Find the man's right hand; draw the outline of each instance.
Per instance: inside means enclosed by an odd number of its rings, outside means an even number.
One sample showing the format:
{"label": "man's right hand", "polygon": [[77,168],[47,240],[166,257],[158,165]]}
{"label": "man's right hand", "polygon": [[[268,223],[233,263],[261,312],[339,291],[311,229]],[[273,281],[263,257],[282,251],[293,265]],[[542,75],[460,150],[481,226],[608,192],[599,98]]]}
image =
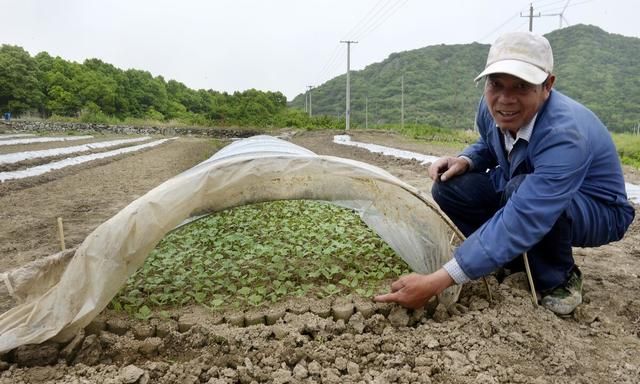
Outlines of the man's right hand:
{"label": "man's right hand", "polygon": [[429,168],[429,175],[432,180],[437,181],[446,181],[456,176],[463,174],[468,171],[470,165],[468,161],[460,157],[444,157],[435,161]]}
{"label": "man's right hand", "polygon": [[435,272],[427,275],[413,273],[403,276],[391,284],[391,292],[386,294],[378,295],[374,297],[374,301],[379,302],[395,302],[407,308],[416,309],[424,307],[430,298],[441,293],[446,288],[455,284],[455,282],[444,268],[441,268]]}

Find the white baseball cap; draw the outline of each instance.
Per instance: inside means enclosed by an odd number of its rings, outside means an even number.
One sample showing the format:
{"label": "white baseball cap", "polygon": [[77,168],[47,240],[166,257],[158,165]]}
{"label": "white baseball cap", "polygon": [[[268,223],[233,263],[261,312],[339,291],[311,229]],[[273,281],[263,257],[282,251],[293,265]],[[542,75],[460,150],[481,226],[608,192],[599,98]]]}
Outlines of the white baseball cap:
{"label": "white baseball cap", "polygon": [[504,73],[512,75],[522,79],[532,84],[542,84],[553,70],[553,55],[551,47],[547,39],[541,36],[528,32],[510,32],[499,37],[491,47],[488,56],[485,68],[475,79],[475,82],[488,75],[498,73]]}

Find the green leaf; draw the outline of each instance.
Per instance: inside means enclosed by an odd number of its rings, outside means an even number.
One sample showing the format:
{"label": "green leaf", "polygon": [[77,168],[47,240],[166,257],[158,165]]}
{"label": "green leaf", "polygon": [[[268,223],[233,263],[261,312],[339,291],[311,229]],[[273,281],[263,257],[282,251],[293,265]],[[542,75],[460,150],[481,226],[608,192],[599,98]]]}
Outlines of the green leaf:
{"label": "green leaf", "polygon": [[214,299],[209,302],[210,306],[215,308],[221,306],[223,303],[224,305],[224,300],[220,298],[215,298],[217,299]]}
{"label": "green leaf", "polygon": [[136,314],[135,317],[142,320],[146,320],[150,318],[152,314],[151,310],[148,306],[144,305],[138,309]]}
{"label": "green leaf", "polygon": [[251,288],[245,286],[238,290],[237,293],[243,296],[247,296],[248,295],[252,292]]}
{"label": "green leaf", "polygon": [[256,306],[262,303],[263,297],[262,295],[257,294],[253,294],[248,297],[248,299],[249,303],[255,306]]}

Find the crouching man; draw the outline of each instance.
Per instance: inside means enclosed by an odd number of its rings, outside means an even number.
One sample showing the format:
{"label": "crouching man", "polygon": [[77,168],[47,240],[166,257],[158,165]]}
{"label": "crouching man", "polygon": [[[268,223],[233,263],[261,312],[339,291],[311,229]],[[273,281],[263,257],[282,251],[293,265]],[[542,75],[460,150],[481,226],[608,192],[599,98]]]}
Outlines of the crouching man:
{"label": "crouching man", "polygon": [[479,106],[476,122],[480,138],[457,157],[442,158],[430,165],[429,174],[434,181],[432,195],[441,208],[468,238],[456,250],[453,258],[441,269],[429,275],[410,274],[402,277],[391,285],[391,293],[374,297],[379,302],[395,302],[410,308],[418,308],[447,287],[481,277],[501,268],[513,271],[524,270],[522,254],[527,252],[534,284],[544,306],[559,315],[570,314],[582,301],[582,275],[572,257],[572,246],[587,247],[603,245],[622,238],[634,217],[634,210],[628,201],[620,162],[610,134],[600,120],[587,108],[554,89],[553,56],[549,42],[543,37],[526,32],[512,32],[499,37],[490,49],[485,69],[476,77],[476,81],[484,80],[484,94]]}

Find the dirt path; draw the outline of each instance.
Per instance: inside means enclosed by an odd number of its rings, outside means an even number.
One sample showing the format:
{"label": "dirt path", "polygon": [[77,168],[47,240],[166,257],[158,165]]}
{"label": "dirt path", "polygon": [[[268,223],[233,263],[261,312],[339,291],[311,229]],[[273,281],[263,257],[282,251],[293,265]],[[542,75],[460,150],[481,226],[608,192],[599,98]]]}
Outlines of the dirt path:
{"label": "dirt path", "polygon": [[[0,361],[0,383],[437,383],[636,383],[640,381],[640,226],[636,223],[621,242],[594,249],[575,249],[576,258],[585,275],[585,302],[571,318],[562,319],[530,302],[523,275],[513,275],[501,284],[489,277],[495,296],[490,304],[479,281],[465,285],[458,305],[450,310],[430,307],[422,313],[350,298],[339,298],[332,303],[296,299],[267,310],[214,316],[198,308],[186,308],[171,319],[155,319],[150,323],[122,318],[120,314],[106,311],[86,329],[86,335],[66,346],[51,344],[22,348],[4,357],[5,362]],[[190,167],[214,153],[214,143],[196,139],[183,139],[145,152],[52,175],[31,184],[0,190],[0,271],[56,251],[55,217],[65,217],[68,245],[78,245],[90,231],[134,199],[174,175]],[[399,160],[332,143],[332,133],[308,133],[296,135],[292,141],[317,153],[350,158],[375,164],[426,192],[430,187],[425,167],[414,161]],[[355,139],[441,156],[452,151],[386,134],[354,134]]]}

